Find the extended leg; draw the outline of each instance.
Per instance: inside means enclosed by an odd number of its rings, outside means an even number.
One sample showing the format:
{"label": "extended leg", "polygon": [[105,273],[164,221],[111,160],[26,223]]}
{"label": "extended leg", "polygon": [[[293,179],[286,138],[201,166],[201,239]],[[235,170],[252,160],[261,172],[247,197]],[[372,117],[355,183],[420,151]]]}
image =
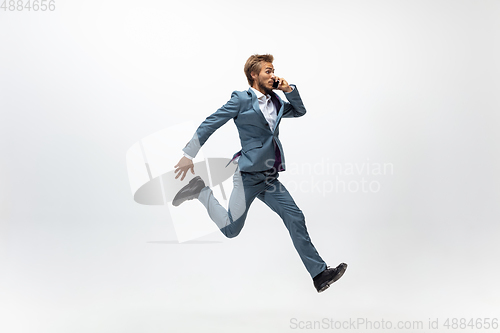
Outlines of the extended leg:
{"label": "extended leg", "polygon": [[290,234],[293,244],[306,268],[313,278],[327,268],[326,264],[320,256],[311,241],[306,228],[305,222],[305,218],[301,210],[297,206],[286,188],[275,178],[269,178],[267,182],[266,190],[260,193],[257,197],[261,200],[281,217]]}

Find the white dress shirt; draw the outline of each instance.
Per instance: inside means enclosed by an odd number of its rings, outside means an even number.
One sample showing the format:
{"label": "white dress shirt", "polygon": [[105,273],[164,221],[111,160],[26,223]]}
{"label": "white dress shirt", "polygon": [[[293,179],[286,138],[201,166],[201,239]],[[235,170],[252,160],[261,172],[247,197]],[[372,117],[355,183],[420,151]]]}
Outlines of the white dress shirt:
{"label": "white dress shirt", "polygon": [[250,87],[256,95],[259,103],[259,107],[261,111],[269,125],[271,130],[274,131],[274,126],[276,122],[277,116],[277,112],[276,108],[274,104],[271,100],[271,96],[269,94],[265,95],[256,89],[252,87]]}

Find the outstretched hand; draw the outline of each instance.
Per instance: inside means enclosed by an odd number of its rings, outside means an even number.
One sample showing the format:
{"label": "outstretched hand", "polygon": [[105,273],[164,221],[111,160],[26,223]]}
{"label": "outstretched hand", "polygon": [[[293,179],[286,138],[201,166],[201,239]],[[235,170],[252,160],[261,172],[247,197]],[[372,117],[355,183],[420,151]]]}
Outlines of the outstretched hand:
{"label": "outstretched hand", "polygon": [[174,168],[177,168],[173,171],[177,174],[175,178],[175,179],[179,178],[182,174],[181,181],[185,178],[187,171],[190,170],[192,174],[195,174],[194,169],[194,165],[192,160],[184,156],[183,156]]}

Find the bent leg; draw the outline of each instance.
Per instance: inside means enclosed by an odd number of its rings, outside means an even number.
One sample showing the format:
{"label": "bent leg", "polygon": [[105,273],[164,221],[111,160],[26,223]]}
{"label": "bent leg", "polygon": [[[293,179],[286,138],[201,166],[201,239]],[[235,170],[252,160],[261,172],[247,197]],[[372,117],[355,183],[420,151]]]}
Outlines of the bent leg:
{"label": "bent leg", "polygon": [[275,178],[267,180],[267,185],[266,190],[260,193],[257,197],[262,201],[281,217],[288,230],[294,246],[302,261],[312,278],[313,278],[327,268],[326,264],[320,256],[311,241],[305,223],[305,218],[302,212],[297,206],[286,188]]}
{"label": "bent leg", "polygon": [[244,225],[248,210],[253,201],[258,193],[258,189],[248,185],[248,179],[247,182],[247,186],[244,186],[243,177],[238,167],[233,176],[233,188],[228,205],[229,209],[228,211],[220,204],[209,187],[205,187],[200,193],[198,199],[205,206],[210,217],[226,237],[231,238],[236,237],[240,232]]}

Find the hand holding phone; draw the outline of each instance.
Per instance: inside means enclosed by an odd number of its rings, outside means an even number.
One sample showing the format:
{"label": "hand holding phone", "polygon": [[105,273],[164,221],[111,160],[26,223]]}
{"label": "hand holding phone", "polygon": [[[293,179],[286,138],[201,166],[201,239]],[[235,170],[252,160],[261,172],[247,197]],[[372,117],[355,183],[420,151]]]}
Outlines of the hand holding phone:
{"label": "hand holding phone", "polygon": [[273,89],[277,89],[280,83],[280,81],[279,80],[275,80],[273,84]]}

